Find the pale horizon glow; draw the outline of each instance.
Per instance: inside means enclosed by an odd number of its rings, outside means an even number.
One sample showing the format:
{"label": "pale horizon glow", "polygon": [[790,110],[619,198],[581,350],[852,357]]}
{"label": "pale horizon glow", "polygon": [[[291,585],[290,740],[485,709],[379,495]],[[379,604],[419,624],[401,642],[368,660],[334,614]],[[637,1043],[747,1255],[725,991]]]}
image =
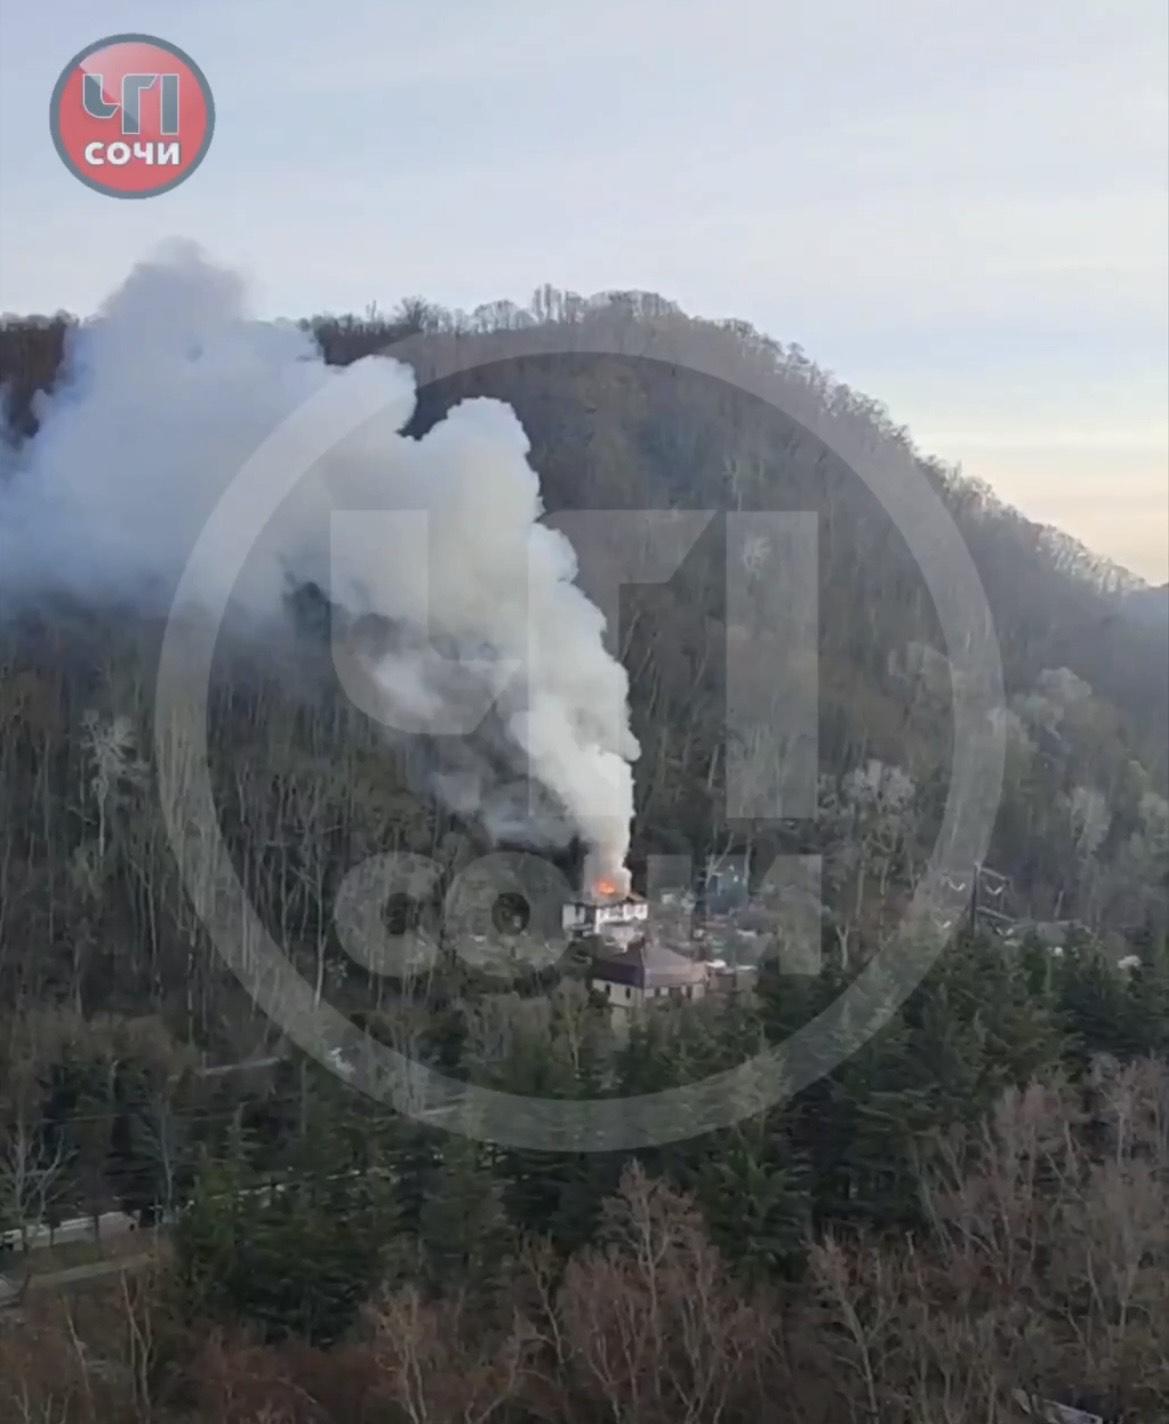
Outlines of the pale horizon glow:
{"label": "pale horizon glow", "polygon": [[[321,8],[296,0],[207,0],[179,11],[114,0],[99,9],[64,0],[50,8],[0,10],[0,310],[91,313],[135,261],[168,236],[188,237],[253,280],[261,313],[288,316],[392,306],[407,293],[466,309],[503,296],[521,302],[542,282],[587,294],[616,287],[655,290],[698,316],[744,318],[886,405],[922,448],[988,483],[1000,497],[1156,583],[1169,579],[1168,17],[1162,0],[1138,0],[1118,9],[1052,0],[884,6],[804,0],[777,7],[760,0],[598,0],[586,7],[458,0],[424,9],[390,0]],[[202,170],[176,191],[144,202],[115,201],[87,190],[66,172],[51,145],[46,112],[59,68],[86,43],[120,31],[156,32],[190,52],[215,90],[218,132]]]}

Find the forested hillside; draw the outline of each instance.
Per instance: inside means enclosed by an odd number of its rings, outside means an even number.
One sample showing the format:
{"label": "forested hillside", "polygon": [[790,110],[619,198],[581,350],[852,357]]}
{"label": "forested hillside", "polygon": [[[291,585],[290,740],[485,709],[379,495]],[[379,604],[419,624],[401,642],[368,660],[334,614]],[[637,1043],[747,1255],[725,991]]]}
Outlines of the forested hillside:
{"label": "forested hillside", "polygon": [[[159,753],[151,727],[160,620],[113,601],[36,597],[0,612],[0,1226],[15,1233],[17,1266],[34,1272],[17,1311],[0,1311],[0,1418],[109,1424],[207,1420],[225,1424],[664,1424],[1025,1422],[1032,1394],[1130,1421],[1169,1420],[1169,967],[1164,942],[1169,892],[1169,664],[1160,594],[923,456],[920,469],[945,501],[974,557],[994,616],[1007,690],[1007,773],[988,863],[1007,877],[1013,918],[1066,922],[1059,955],[1034,934],[1013,945],[966,925],[889,1028],[792,1100],[717,1133],[636,1153],[540,1153],[465,1141],[387,1110],[293,1050],[219,963],[179,879],[158,801],[159,754],[181,773],[191,748],[177,734]],[[376,975],[349,956],[334,923],[336,890],[352,867],[385,850],[419,851],[453,876],[490,845],[486,827],[423,791],[409,746],[390,742],[336,687],[325,634],[332,611],[313,586],[289,589],[285,640],[223,635],[212,689],[209,748],[221,830],[257,912],[313,988],[373,1037],[449,1074],[514,1094],[565,1100],[650,1093],[727,1069],[816,1018],[875,950],[887,946],[938,824],[949,771],[951,670],[911,552],[870,493],[795,423],[742,389],[736,373],[774,373],[878,445],[910,443],[880,407],[744,324],[699,322],[646,293],[582,299],[542,287],[526,310],[501,302],[465,316],[411,298],[392,316],[306,320],[330,363],[344,364],[406,338],[428,337],[414,435],[467,395],[494,395],[512,404],[528,434],[547,509],[811,510],[819,514],[819,817],[798,822],[737,822],[725,816],[725,552],[717,519],[669,583],[626,591],[618,637],[639,744],[631,865],[640,886],[649,854],[746,855],[757,872],[785,851],[824,856],[823,970],[794,977],[763,952],[757,991],[661,1005],[623,1034],[572,971],[519,974],[506,992],[455,954],[413,977]],[[165,1223],[151,1269],[63,1303],[37,1287],[31,1231],[114,1207]],[[0,330],[0,375],[15,447],[35,435],[41,395],[67,383],[68,319],[9,319]],[[728,376],[721,383],[646,354],[659,330],[683,328]],[[765,951],[777,932],[763,911],[751,931]],[[430,382],[452,349],[467,371]],[[426,923],[432,904],[398,906],[405,920]]]}
{"label": "forested hillside", "polygon": [[[727,824],[724,815],[725,538],[716,519],[668,585],[625,591],[617,650],[630,675],[634,730],[643,748],[636,770],[635,871],[648,852],[749,853],[764,870],[784,850],[824,853],[835,945],[855,957],[881,906],[904,892],[929,847],[948,785],[950,676],[929,598],[904,542],[870,492],[785,417],[739,389],[638,356],[653,330],[679,323],[730,373],[774,369],[880,442],[908,442],[879,406],[832,381],[795,347],[781,347],[741,324],[692,322],[660,298],[624,293],[588,302],[544,287],[526,312],[505,302],[459,317],[412,299],[393,320],[316,318],[310,323],[329,361],[344,364],[422,329],[458,349],[471,371],[421,388],[416,434],[464,395],[494,394],[514,406],[528,434],[548,509],[815,510],[819,516],[819,686],[821,814],[816,822]],[[971,550],[993,612],[1008,696],[1006,781],[988,862],[1011,879],[1012,914],[1156,938],[1166,925],[1168,652],[1151,590],[1055,531],[1036,527],[958,474],[922,461]],[[126,997],[160,1007],[178,993],[188,1004],[187,1032],[206,1033],[205,994],[152,801],[148,745],[154,626],[123,610],[41,603],[4,622],[0,714],[5,720],[0,805],[7,820],[0,983],[36,998],[61,993],[91,1011]],[[278,655],[225,657],[213,730],[220,769],[248,754],[224,791],[232,803],[228,829],[248,883],[279,900],[278,917],[323,974],[330,952],[321,907],[340,871],[380,845],[432,850],[478,833],[416,790],[402,751],[388,748],[336,691],[300,677],[291,686]],[[9,321],[0,333],[0,371],[15,439],[35,428],[37,395],[58,377],[67,321]],[[302,652],[316,625],[311,589],[290,604]],[[551,354],[508,359],[508,340],[544,331]],[[572,355],[602,345],[630,356]]]}

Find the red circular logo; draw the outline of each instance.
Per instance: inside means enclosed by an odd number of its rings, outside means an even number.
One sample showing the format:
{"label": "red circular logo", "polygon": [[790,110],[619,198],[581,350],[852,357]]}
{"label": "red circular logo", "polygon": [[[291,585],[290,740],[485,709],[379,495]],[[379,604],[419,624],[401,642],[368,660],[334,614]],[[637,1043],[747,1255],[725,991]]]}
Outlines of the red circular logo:
{"label": "red circular logo", "polygon": [[208,151],[214,127],[214,103],[206,77],[188,55],[168,42],[149,35],[121,34],[98,41],[77,54],[63,69],[52,94],[50,117],[53,140],[63,161],[79,180],[99,192],[122,198],[143,198],[173,189],[193,172]]}

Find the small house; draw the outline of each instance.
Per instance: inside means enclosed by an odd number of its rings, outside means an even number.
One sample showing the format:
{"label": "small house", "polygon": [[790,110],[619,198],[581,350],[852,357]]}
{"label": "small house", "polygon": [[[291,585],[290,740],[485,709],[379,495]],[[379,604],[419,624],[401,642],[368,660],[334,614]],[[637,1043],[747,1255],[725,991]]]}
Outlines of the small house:
{"label": "small house", "polygon": [[601,947],[592,956],[589,971],[589,988],[604,997],[614,1010],[634,1010],[655,1000],[691,1000],[703,997],[707,991],[708,966],[642,937],[625,949]]}

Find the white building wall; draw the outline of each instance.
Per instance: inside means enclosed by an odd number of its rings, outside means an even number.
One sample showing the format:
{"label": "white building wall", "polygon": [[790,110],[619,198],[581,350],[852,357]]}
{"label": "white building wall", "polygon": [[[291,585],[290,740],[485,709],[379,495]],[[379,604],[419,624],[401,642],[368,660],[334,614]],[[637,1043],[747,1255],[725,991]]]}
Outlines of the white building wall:
{"label": "white building wall", "polygon": [[595,905],[570,902],[562,908],[562,926],[566,930],[596,931],[602,925],[616,925],[648,922],[648,907],[646,902],[606,904]]}
{"label": "white building wall", "polygon": [[594,978],[589,981],[589,988],[604,998],[614,1011],[627,1010],[631,1011],[641,1008],[645,1001],[644,991],[640,987],[618,984],[604,979]]}
{"label": "white building wall", "polygon": [[672,990],[666,987],[652,987],[647,989],[616,983],[595,977],[589,980],[589,988],[604,998],[614,1010],[632,1010],[640,1008],[646,1004],[668,999],[695,1000],[704,997],[706,990],[705,982],[700,982]]}

